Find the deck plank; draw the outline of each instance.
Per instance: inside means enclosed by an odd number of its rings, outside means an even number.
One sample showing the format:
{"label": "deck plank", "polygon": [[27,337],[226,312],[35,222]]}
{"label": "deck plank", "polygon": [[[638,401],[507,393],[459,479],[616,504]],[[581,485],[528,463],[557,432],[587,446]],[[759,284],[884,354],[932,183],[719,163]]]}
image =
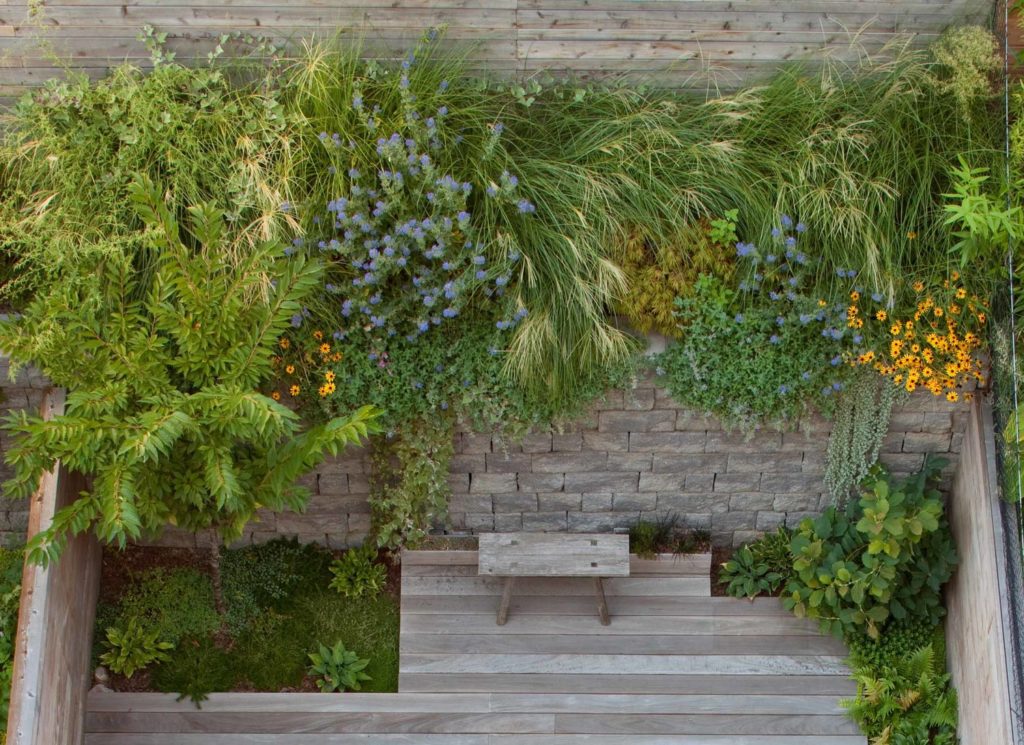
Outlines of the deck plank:
{"label": "deck plank", "polygon": [[[610,597],[625,596],[642,598],[664,596],[688,596],[709,597],[709,577],[613,577],[604,580],[605,594]],[[403,579],[402,590],[404,596],[426,595],[432,597],[459,595],[500,595],[504,580],[500,577],[433,577],[412,576]],[[584,595],[593,597],[593,584],[585,577],[530,577],[516,578],[516,595]]]}
{"label": "deck plank", "polygon": [[[608,602],[612,614],[619,616],[716,616],[782,618],[790,621],[794,617],[778,604],[755,604],[729,599],[727,603],[710,604],[711,598],[695,596],[662,597],[610,596]],[[403,614],[434,614],[493,615],[499,599],[496,595],[407,596],[402,597],[401,606]],[[511,604],[512,613],[543,615],[578,616],[594,615],[595,600],[593,595],[540,596],[523,593],[514,595]]]}

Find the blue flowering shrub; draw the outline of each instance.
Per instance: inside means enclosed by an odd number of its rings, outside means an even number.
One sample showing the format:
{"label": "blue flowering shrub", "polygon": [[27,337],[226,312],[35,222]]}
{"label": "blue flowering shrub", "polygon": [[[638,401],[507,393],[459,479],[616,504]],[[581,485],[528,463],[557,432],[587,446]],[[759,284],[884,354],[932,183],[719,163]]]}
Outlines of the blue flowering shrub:
{"label": "blue flowering shrub", "polygon": [[[482,121],[459,107],[466,101],[433,66],[419,66],[415,49],[396,71],[366,63],[344,80],[344,102],[334,119],[310,117],[318,125],[338,127],[306,138],[312,195],[307,203],[281,205],[304,229],[285,251],[292,256],[314,256],[326,263],[326,280],[321,297],[293,317],[291,332],[280,339],[277,388],[270,395],[299,404],[318,417],[329,416],[356,401],[377,403],[387,435],[376,448],[372,504],[377,541],[387,548],[414,542],[444,517],[454,427],[459,420],[484,431],[503,430],[511,436],[571,414],[620,379],[618,370],[600,369],[575,381],[574,395],[555,398],[515,382],[506,369],[514,335],[530,315],[522,290],[531,270],[510,225],[537,219],[537,208],[526,195],[504,149],[505,126],[499,121]],[[488,228],[500,212],[505,230]]]}
{"label": "blue flowering shrub", "polygon": [[[800,240],[807,228],[784,215],[768,249],[742,242],[735,244],[741,280],[733,286],[714,276],[703,275],[696,284],[693,296],[676,301],[681,340],[656,358],[657,371],[677,402],[720,417],[726,424],[749,430],[761,424],[795,419],[813,405],[827,411],[852,374],[848,361],[867,345],[861,330],[850,326],[847,306],[822,299],[811,285],[817,263],[800,248]],[[839,269],[836,273],[840,281],[854,280],[855,270]]]}

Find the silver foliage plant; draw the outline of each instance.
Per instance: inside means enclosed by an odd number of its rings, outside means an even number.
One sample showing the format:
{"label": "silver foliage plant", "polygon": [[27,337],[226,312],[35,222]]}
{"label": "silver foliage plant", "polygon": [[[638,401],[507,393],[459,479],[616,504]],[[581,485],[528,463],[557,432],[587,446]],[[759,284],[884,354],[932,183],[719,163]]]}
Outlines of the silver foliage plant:
{"label": "silver foliage plant", "polygon": [[897,402],[904,400],[908,394],[890,381],[877,375],[868,367],[860,369],[837,402],[826,456],[825,484],[835,505],[844,505],[854,489],[867,475],[870,468],[877,461],[883,440],[888,430],[893,408]]}

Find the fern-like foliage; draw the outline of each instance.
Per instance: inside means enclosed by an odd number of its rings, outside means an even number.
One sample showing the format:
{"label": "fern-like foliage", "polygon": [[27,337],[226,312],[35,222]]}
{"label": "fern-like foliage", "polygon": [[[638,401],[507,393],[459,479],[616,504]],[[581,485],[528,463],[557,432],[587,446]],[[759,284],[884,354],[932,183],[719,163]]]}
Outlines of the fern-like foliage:
{"label": "fern-like foliage", "polygon": [[858,683],[857,697],[841,703],[869,738],[872,745],[905,745],[923,743],[942,745],[954,743],[957,721],[957,694],[950,684],[950,676],[945,670],[944,642],[941,630],[937,629],[931,642],[921,646],[908,655],[896,655],[880,660],[869,660],[856,654],[849,659],[854,671],[852,678]]}
{"label": "fern-like foliage", "polygon": [[16,440],[4,455],[15,472],[4,488],[11,497],[26,496],[57,461],[92,478],[89,490],[56,515],[52,525],[29,542],[29,556],[42,564],[57,558],[68,536],[91,529],[102,541],[119,545],[171,523],[192,530],[214,528],[226,541],[237,537],[259,508],[302,510],[309,495],[294,482],[323,458],[375,432],[375,411],[369,407],[305,430],[296,414],[258,390],[272,375],[271,361],[280,335],[321,280],[321,267],[300,257],[284,261],[282,245],[269,241],[238,257],[232,256],[223,214],[210,203],[188,209],[187,233],[156,185],[141,176],[132,187],[132,198],[146,225],[147,259],[138,266],[128,256],[108,255],[101,261],[81,267],[81,276],[58,282],[37,295],[21,318],[0,326],[0,343],[17,363],[35,363],[55,384],[69,389],[65,413],[48,421],[19,412],[6,421]]}

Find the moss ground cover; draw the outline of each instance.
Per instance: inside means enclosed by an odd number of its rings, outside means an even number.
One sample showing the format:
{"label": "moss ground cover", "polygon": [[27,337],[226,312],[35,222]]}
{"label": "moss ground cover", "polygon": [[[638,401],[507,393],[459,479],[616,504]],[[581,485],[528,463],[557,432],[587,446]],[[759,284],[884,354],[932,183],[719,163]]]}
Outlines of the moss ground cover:
{"label": "moss ground cover", "polygon": [[108,649],[106,629],[123,627],[132,618],[172,646],[166,659],[130,676],[114,675],[115,688],[127,690],[142,688],[179,693],[199,698],[212,691],[243,690],[316,690],[308,674],[309,656],[321,643],[332,646],[339,641],[369,662],[365,670],[371,680],[362,682],[362,690],[384,692],[397,690],[398,650],[398,605],[394,578],[383,592],[347,597],[330,588],[332,554],[319,547],[280,539],[260,546],[227,551],[224,556],[224,590],[229,612],[223,622],[216,613],[210,577],[200,556],[176,554],[167,558],[162,551],[131,549],[126,556],[107,554],[102,597],[96,624],[96,656]]}

